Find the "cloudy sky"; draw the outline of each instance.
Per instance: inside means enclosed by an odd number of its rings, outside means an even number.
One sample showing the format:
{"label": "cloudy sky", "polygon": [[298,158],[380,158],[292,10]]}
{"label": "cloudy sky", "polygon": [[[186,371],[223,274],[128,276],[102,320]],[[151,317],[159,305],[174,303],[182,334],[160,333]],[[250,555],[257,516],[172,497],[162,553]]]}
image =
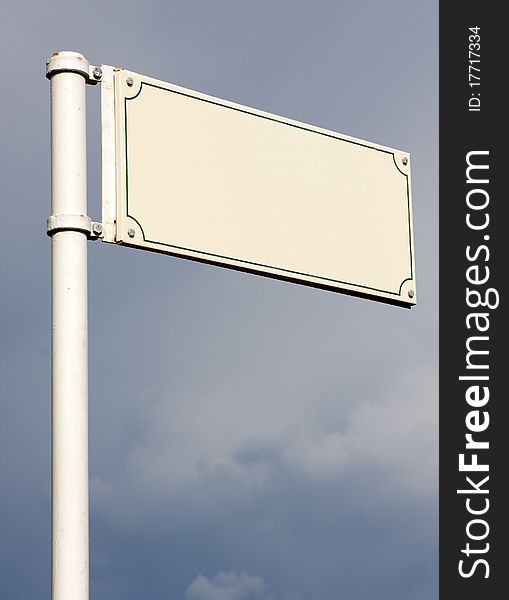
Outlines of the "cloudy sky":
{"label": "cloudy sky", "polygon": [[[412,311],[163,256],[95,242],[89,244],[91,576],[91,597],[95,600],[429,600],[437,599],[437,302],[438,298],[437,137],[437,3],[402,0],[171,0],[32,2],[4,6],[0,39],[2,60],[1,187],[2,195],[0,397],[0,598],[48,599],[50,592],[50,243],[44,232],[50,209],[49,84],[45,77],[45,60],[54,50],[78,50],[93,63],[118,65],[209,94],[411,152],[419,306]],[[99,89],[89,87],[89,215],[99,221]]]}

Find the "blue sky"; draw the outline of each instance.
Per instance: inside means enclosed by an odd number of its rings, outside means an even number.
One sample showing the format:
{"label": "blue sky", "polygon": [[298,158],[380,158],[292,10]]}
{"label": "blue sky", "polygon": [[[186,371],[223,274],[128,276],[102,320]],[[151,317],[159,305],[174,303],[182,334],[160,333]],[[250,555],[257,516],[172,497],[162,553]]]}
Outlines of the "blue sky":
{"label": "blue sky", "polygon": [[[50,596],[50,313],[49,244],[44,225],[50,209],[49,85],[44,75],[45,60],[52,52],[65,49],[83,52],[92,64],[113,64],[243,104],[411,152],[418,305],[411,311],[163,256],[94,242],[89,244],[91,596],[95,600],[147,598],[161,600],[427,600],[437,598],[437,515],[438,209],[437,2],[398,1],[209,0],[81,3],[56,1],[51,3],[12,4],[5,8],[0,43],[3,58],[1,143],[2,183],[0,399],[0,598],[45,598]],[[99,221],[99,89],[89,87],[89,215]]]}

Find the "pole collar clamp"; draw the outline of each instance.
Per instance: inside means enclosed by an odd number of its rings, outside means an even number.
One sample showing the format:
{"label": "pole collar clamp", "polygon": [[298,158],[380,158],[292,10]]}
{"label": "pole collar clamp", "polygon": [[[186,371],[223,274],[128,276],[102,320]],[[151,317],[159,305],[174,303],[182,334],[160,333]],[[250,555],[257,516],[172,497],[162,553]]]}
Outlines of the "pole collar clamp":
{"label": "pole collar clamp", "polygon": [[84,77],[87,83],[95,84],[102,79],[102,71],[100,67],[95,67],[89,64],[88,60],[81,53],[70,51],[61,51],[53,54],[46,62],[46,76],[49,80],[54,75],[64,72],[81,74]]}
{"label": "pole collar clamp", "polygon": [[50,236],[60,231],[74,231],[86,234],[88,237],[92,237],[92,221],[88,216],[84,215],[60,214],[58,215],[51,215],[47,220],[47,235]]}

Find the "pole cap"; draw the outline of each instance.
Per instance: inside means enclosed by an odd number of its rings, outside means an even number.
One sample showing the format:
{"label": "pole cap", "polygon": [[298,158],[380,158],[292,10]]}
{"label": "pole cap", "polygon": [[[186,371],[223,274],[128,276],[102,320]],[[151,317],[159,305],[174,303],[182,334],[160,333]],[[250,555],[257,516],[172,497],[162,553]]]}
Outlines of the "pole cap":
{"label": "pole cap", "polygon": [[88,80],[89,76],[89,63],[83,55],[77,52],[71,51],[62,51],[53,54],[46,62],[46,76],[50,78],[57,73],[62,72],[71,72],[81,74]]}

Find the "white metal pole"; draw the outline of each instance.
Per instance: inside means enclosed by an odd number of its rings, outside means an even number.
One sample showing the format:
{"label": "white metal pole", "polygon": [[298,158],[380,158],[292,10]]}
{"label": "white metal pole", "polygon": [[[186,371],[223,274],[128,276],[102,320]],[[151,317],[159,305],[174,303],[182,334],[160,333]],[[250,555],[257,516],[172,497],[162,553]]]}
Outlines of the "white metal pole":
{"label": "white metal pole", "polygon": [[90,231],[90,220],[87,216],[87,191],[85,87],[89,74],[89,64],[83,56],[74,52],[63,52],[53,55],[47,62],[47,75],[51,81],[51,155],[52,177],[52,215],[48,220],[48,233],[52,238],[52,600],[88,600],[89,565],[88,480],[88,342],[87,319],[87,235]]}

